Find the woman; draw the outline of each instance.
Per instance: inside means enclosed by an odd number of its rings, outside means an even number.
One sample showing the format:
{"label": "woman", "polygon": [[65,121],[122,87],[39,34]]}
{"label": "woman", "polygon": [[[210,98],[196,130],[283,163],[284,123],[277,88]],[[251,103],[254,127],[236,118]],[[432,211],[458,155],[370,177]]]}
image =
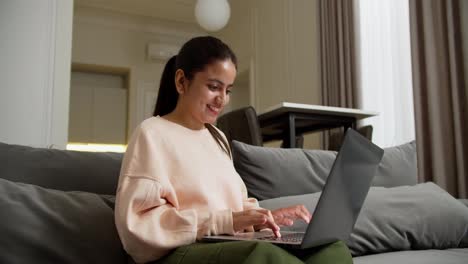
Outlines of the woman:
{"label": "woman", "polygon": [[[142,122],[133,133],[123,160],[117,193],[115,219],[117,228],[124,247],[136,262],[159,260],[163,263],[203,263],[216,259],[220,263],[259,263],[273,263],[280,260],[299,261],[296,257],[281,249],[268,243],[250,242],[233,242],[210,244],[194,243],[203,235],[228,234],[269,228],[279,237],[279,225],[291,225],[296,218],[309,222],[311,215],[302,205],[272,211],[260,208],[256,200],[247,196],[246,188],[233,166],[229,146],[222,132],[212,125],[228,102],[236,75],[237,65],[236,57],[228,46],[214,37],[197,37],[184,44],[178,55],[170,59],[165,67],[161,81],[154,116]],[[344,253],[346,259],[350,259],[346,246],[336,244],[321,250],[322,255],[335,248]]]}

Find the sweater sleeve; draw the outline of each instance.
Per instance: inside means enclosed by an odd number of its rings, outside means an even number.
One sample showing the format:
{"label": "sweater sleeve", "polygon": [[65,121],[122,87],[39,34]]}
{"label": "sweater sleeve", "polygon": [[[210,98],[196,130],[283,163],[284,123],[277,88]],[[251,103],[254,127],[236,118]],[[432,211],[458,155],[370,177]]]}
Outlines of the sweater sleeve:
{"label": "sweater sleeve", "polygon": [[245,185],[242,181],[243,204],[243,209],[246,210],[258,208],[260,208],[258,201],[254,198],[252,197],[248,197],[248,193]]}
{"label": "sweater sleeve", "polygon": [[[257,199],[253,198],[249,198],[248,195],[246,187],[243,181],[241,180],[240,180],[242,185],[241,188],[242,188],[243,202],[243,210],[256,209],[260,208]],[[244,232],[251,232],[255,231],[253,226],[252,226],[245,228]]]}
{"label": "sweater sleeve", "polygon": [[233,234],[232,225],[232,212],[228,210],[211,212],[200,210],[189,209],[185,210],[179,210],[169,202],[165,197],[167,192],[163,186],[155,180],[151,179],[132,176],[126,176],[122,182],[118,195],[116,210],[116,223],[118,231],[125,249],[132,256],[137,263],[146,262],[158,259],[167,254],[170,250],[183,245],[194,243],[198,237],[211,234]]}
{"label": "sweater sleeve", "polygon": [[194,243],[199,236],[214,234],[233,234],[232,214],[231,210],[213,211],[188,209],[180,210],[175,192],[167,178],[167,171],[163,165],[167,160],[163,161],[157,150],[157,143],[140,130],[131,140],[123,161],[116,200],[115,219],[117,229],[124,248],[133,258],[138,263],[159,259],[173,249],[180,246]]}

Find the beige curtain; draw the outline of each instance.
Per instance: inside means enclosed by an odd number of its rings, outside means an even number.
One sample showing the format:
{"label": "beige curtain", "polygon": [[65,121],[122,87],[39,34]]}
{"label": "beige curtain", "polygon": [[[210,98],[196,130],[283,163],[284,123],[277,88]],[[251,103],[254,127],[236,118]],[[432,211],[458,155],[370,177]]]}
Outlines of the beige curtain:
{"label": "beige curtain", "polygon": [[418,158],[419,179],[421,182],[428,181],[433,181],[456,197],[463,198],[468,198],[468,114],[466,102],[467,98],[465,83],[463,55],[462,51],[461,26],[458,0],[410,0],[410,24],[413,80],[415,107],[416,135]]}
{"label": "beige curtain", "polygon": [[[357,72],[355,34],[354,19],[353,0],[319,0],[320,25],[321,53],[321,72],[322,94],[322,104],[328,106],[347,107],[352,108],[356,107],[357,81]],[[342,130],[338,129],[324,132],[322,147],[325,149],[334,149],[341,141]]]}

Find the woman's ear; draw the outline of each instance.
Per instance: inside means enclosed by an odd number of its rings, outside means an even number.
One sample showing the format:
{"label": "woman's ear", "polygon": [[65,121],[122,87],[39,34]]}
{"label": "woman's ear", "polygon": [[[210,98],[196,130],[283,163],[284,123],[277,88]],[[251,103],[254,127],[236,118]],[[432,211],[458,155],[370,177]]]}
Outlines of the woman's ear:
{"label": "woman's ear", "polygon": [[175,84],[177,92],[181,95],[185,93],[187,85],[187,80],[183,71],[184,70],[178,69],[177,68],[175,75]]}

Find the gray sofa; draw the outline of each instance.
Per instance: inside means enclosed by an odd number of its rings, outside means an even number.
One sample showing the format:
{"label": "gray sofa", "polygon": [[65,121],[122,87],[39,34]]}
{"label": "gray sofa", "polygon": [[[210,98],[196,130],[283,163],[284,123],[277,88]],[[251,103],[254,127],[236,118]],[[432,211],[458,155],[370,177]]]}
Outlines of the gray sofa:
{"label": "gray sofa", "polygon": [[[372,185],[350,238],[346,242],[354,257],[354,263],[372,263],[393,264],[397,262],[406,263],[440,264],[451,263],[468,263],[468,200],[457,200],[432,182],[417,184],[417,159],[415,141],[409,143],[385,149],[384,155],[373,180]],[[262,207],[273,209],[296,204],[304,204],[309,210],[313,211],[337,153],[332,151],[272,148],[253,146],[233,140],[232,147],[235,167],[245,182],[250,195],[259,199]],[[305,231],[306,225],[302,222],[298,222],[293,226],[282,230]]]}
{"label": "gray sofa", "polygon": [[[114,198],[122,155],[117,153],[91,153],[35,148],[0,143],[0,210],[1,214],[0,235],[0,263],[127,263],[130,259],[123,249],[115,229],[113,214]],[[416,174],[414,144],[397,148],[387,149],[381,166],[365,205],[348,244],[354,255],[354,263],[388,263],[398,261],[406,263],[467,263],[468,257],[467,241],[468,219],[468,206],[451,197],[434,184],[416,185],[416,180],[411,175]],[[312,210],[336,153],[325,151],[272,149],[251,146],[238,142],[233,142],[234,159],[236,168],[246,183],[250,194],[259,198],[263,207],[273,208],[300,202],[305,204]],[[402,216],[401,209],[418,215],[419,222],[403,221],[413,218],[411,213]],[[302,222],[290,228],[299,230],[305,226]],[[397,167],[390,164],[396,160],[400,161]],[[423,225],[423,233],[414,232]],[[423,224],[424,218],[429,218],[430,223]],[[436,228],[443,223],[445,228]]]}

